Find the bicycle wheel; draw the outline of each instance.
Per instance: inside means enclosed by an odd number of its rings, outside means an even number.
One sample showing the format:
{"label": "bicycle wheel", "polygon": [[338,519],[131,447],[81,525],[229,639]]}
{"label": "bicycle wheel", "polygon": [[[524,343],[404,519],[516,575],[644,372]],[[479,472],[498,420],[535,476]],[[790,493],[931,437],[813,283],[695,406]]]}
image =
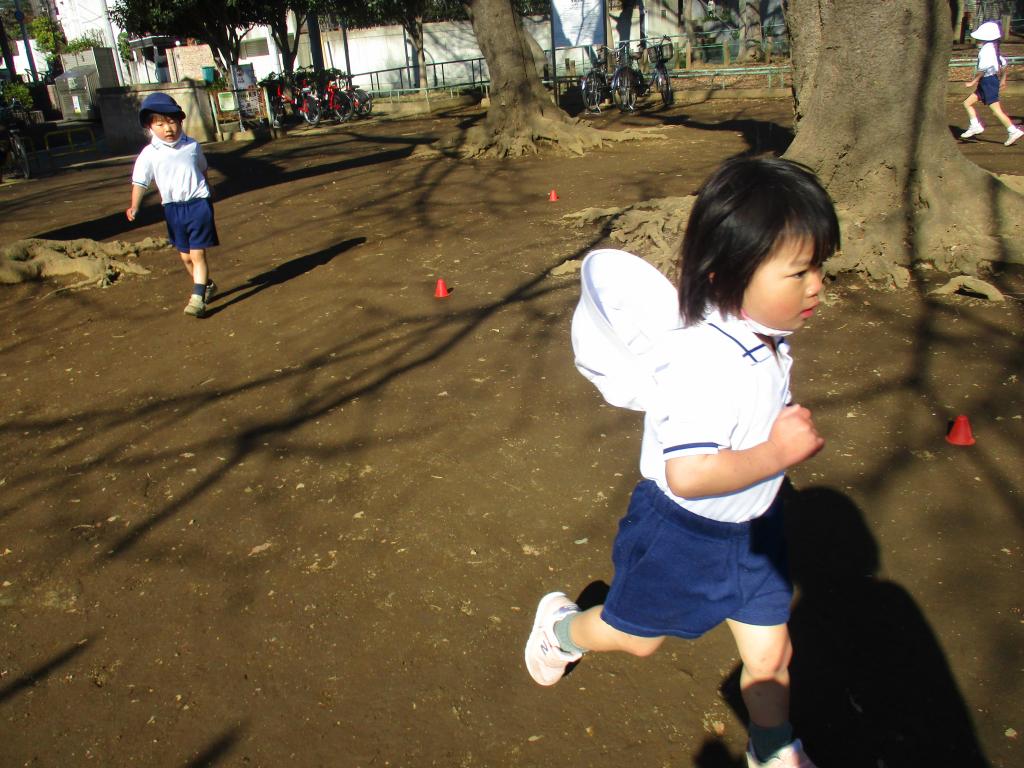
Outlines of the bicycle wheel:
{"label": "bicycle wheel", "polygon": [[637,97],[637,93],[633,78],[625,76],[619,79],[615,91],[617,98],[619,109],[624,112],[632,112],[635,108]]}
{"label": "bicycle wheel", "polygon": [[318,98],[312,94],[305,94],[303,97],[302,105],[300,112],[303,118],[309,125],[314,126],[318,125],[322,117],[322,107]]}
{"label": "bicycle wheel", "polygon": [[343,123],[353,116],[354,110],[352,100],[343,91],[334,91],[330,96],[328,108],[332,112],[339,122]]}
{"label": "bicycle wheel", "polygon": [[26,179],[30,178],[30,164],[28,154],[20,137],[16,135],[10,135],[10,148],[11,154],[10,165]]}
{"label": "bicycle wheel", "polygon": [[373,101],[372,97],[369,93],[362,89],[357,88],[355,91],[355,105],[356,113],[361,116],[365,116],[371,113],[373,106]]}
{"label": "bicycle wheel", "polygon": [[666,72],[662,71],[656,75],[657,81],[657,86],[662,98],[663,106],[668,107],[673,103],[674,95],[671,85],[671,81]]}
{"label": "bicycle wheel", "polygon": [[586,109],[591,112],[599,112],[603,94],[600,80],[592,74],[586,76],[582,79],[581,88]]}

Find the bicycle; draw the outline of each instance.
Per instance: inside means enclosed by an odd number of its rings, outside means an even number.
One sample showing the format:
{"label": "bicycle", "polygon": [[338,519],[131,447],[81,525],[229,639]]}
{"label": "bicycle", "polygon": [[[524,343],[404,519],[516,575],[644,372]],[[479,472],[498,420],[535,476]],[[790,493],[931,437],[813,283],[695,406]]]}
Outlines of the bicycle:
{"label": "bicycle", "polygon": [[298,105],[297,110],[305,122],[312,126],[317,126],[323,117],[323,108],[320,94],[315,82],[310,76],[296,74],[296,83],[299,90],[299,94],[296,99]]}
{"label": "bicycle", "polygon": [[600,113],[600,104],[608,98],[610,94],[607,59],[607,49],[603,46],[594,46],[592,56],[592,69],[580,79],[580,86],[586,111],[593,113]]}
{"label": "bicycle", "polygon": [[17,99],[11,99],[9,104],[0,103],[0,182],[5,174],[16,176],[20,176],[25,179],[30,178],[31,172],[30,160],[21,133],[28,121],[28,113]]}
{"label": "bicycle", "polygon": [[654,71],[650,81],[649,90],[656,90],[660,93],[664,107],[668,107],[673,103],[674,95],[671,85],[671,80],[666,65],[673,55],[673,46],[671,40],[665,35],[659,43],[644,47],[644,56]]}
{"label": "bicycle", "polygon": [[622,41],[617,45],[616,54],[616,68],[612,76],[610,87],[615,100],[621,112],[631,112],[635,110],[637,98],[646,92],[647,86],[642,73],[636,66],[634,62],[641,56],[639,52],[635,54],[630,50],[628,41]]}
{"label": "bicycle", "polygon": [[325,84],[322,98],[324,110],[335,117],[341,124],[353,116],[355,110],[353,103],[344,87],[338,84],[342,75],[332,72],[328,74],[329,78]]}
{"label": "bicycle", "polygon": [[364,90],[354,86],[352,75],[342,75],[340,79],[345,82],[344,89],[353,106],[356,115],[361,116],[368,116],[372,110],[373,102],[371,94]]}

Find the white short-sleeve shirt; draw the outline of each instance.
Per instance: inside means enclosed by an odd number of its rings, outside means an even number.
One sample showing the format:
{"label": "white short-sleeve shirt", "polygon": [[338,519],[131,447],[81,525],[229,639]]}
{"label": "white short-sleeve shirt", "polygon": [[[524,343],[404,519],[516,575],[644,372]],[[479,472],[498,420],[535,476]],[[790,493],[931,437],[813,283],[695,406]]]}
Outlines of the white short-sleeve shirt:
{"label": "white short-sleeve shirt", "polygon": [[159,190],[163,204],[185,202],[210,196],[210,191],[204,175],[208,166],[200,144],[193,139],[183,134],[175,144],[170,145],[154,137],[150,144],[145,147],[136,159],[132,176],[132,184],[147,188],[154,182]]}
{"label": "white short-sleeve shirt", "polygon": [[991,42],[987,42],[980,48],[978,56],[977,69],[984,76],[989,76],[998,75],[1000,68],[1006,66],[1006,59],[998,56],[995,44]]}
{"label": "white short-sleeve shirt", "polygon": [[726,495],[689,499],[673,495],[666,480],[666,461],[675,457],[746,449],[767,441],[773,422],[790,399],[789,380],[792,362],[787,341],[779,339],[775,353],[741,320],[712,312],[701,324],[670,332],[664,341],[668,346],[666,357],[672,361],[655,374],[659,395],[656,406],[646,412],[640,467],[643,476],[656,482],[668,496],[694,514],[725,522],[743,522],[758,517],[768,509],[782,484],[783,472],[743,489]]}

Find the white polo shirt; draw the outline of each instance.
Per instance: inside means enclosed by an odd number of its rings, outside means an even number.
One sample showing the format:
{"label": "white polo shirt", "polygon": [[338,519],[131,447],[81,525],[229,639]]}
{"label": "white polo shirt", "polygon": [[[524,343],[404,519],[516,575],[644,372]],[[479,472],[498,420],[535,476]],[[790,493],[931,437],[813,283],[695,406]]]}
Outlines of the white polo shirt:
{"label": "white polo shirt", "polygon": [[789,379],[792,362],[787,341],[779,339],[776,355],[741,319],[726,317],[713,311],[701,324],[666,334],[664,358],[672,361],[654,373],[659,396],[646,412],[640,464],[641,475],[656,482],[668,496],[695,514],[725,522],[744,522],[758,517],[768,509],[782,484],[783,472],[743,489],[726,495],[689,499],[673,495],[666,480],[666,461],[674,457],[716,453],[721,449],[742,450],[766,441],[777,416],[790,400]]}
{"label": "white polo shirt", "polygon": [[984,76],[991,76],[998,75],[1001,67],[1006,67],[1006,59],[997,55],[995,43],[991,42],[987,42],[979,50],[977,65],[977,69]]}
{"label": "white polo shirt", "polygon": [[160,193],[163,204],[185,202],[210,196],[210,191],[204,175],[208,165],[199,143],[183,134],[174,145],[169,145],[155,137],[141,152],[135,162],[132,177],[133,184],[147,189],[154,181]]}

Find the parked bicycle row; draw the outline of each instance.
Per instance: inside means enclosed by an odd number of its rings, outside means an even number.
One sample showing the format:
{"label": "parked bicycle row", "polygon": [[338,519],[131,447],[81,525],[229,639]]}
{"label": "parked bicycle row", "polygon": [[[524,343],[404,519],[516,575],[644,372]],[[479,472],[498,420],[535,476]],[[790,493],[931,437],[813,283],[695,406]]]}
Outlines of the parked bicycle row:
{"label": "parked bicycle row", "polygon": [[[652,92],[660,93],[663,106],[670,106],[674,100],[670,76],[666,65],[673,55],[673,44],[666,35],[659,42],[640,41],[636,50],[632,50],[628,41],[619,42],[614,53],[615,70],[609,75],[608,49],[603,46],[593,46],[592,69],[579,80],[584,102],[589,112],[600,112],[601,104],[611,99],[623,113],[635,111],[637,100]],[[647,77],[638,64],[642,59],[651,67]]]}
{"label": "parked bicycle row", "polygon": [[373,96],[363,89],[355,87],[351,75],[336,69],[329,69],[318,72],[311,69],[302,69],[290,74],[273,74],[259,83],[268,93],[270,105],[270,119],[274,127],[281,127],[290,119],[303,121],[310,125],[316,126],[325,118],[344,122],[355,116],[369,116],[373,106]]}

